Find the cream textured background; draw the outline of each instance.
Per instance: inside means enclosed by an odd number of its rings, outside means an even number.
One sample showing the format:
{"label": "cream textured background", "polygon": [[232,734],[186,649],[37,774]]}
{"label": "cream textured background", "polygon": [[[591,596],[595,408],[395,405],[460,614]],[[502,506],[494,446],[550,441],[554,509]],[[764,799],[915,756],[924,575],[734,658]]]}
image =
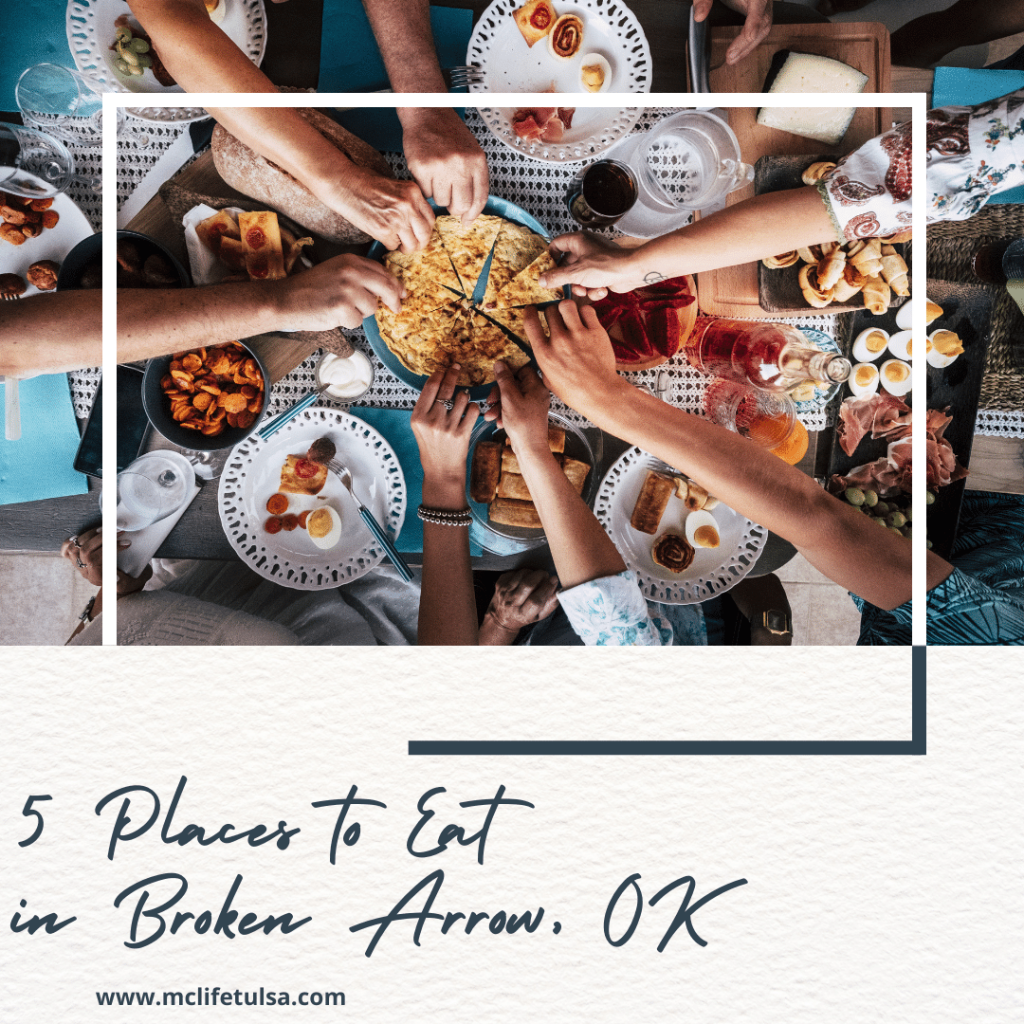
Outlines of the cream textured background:
{"label": "cream textured background", "polygon": [[[408,738],[908,738],[909,658],[904,652],[818,650],[805,662],[714,657],[713,653],[569,651],[533,662],[529,651],[483,658],[428,651],[146,651],[126,650],[11,652],[0,698],[5,740],[0,758],[0,921],[7,922],[23,897],[31,911],[80,918],[55,936],[0,931],[0,1020],[26,1024],[144,1020],[213,1022],[258,1019],[393,1021],[744,1021],[819,1024],[823,1021],[998,1022],[1021,1020],[1020,740],[1024,714],[1015,652],[973,649],[929,652],[929,752],[926,757],[412,758],[404,753]],[[218,909],[237,871],[244,875],[236,909],[314,917],[291,936],[225,937],[181,931],[139,951],[125,949],[132,907],[111,905],[121,888],[162,871],[181,871],[190,889],[176,910]],[[190,777],[175,823],[300,826],[290,848],[162,844],[154,829],[105,857],[114,806],[95,816],[96,800],[123,785],[148,784],[167,806],[180,774]],[[385,913],[414,883],[440,866],[447,876],[435,910],[545,909],[544,923],[534,935],[441,934],[431,921],[417,949],[408,924],[395,925],[367,960],[368,930],[352,935],[348,926]],[[604,907],[620,880],[637,871],[646,898],[682,874],[696,875],[696,897],[742,876],[750,882],[700,909],[694,924],[710,945],[698,948],[681,930],[662,955],[655,948],[676,909],[670,900],[646,909],[632,941],[615,950],[601,937]],[[198,987],[345,990],[346,1008],[99,1008],[95,990],[183,990]],[[404,851],[420,794],[443,785],[432,826],[454,820],[476,828],[482,812],[457,808],[458,801],[492,796],[500,783],[537,809],[499,808],[480,867],[472,846],[417,860]],[[310,801],[345,796],[351,784],[389,808],[356,811],[363,839],[327,862],[334,810],[313,810]],[[51,793],[43,837],[25,850],[15,844],[33,828],[20,812],[28,793]]]}

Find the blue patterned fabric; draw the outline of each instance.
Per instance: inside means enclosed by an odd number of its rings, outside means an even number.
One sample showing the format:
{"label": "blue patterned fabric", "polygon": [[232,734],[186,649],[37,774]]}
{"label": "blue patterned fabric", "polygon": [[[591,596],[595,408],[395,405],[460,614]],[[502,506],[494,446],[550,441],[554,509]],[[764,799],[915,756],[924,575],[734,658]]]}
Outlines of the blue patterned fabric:
{"label": "blue patterned fabric", "polygon": [[586,645],[635,646],[704,645],[707,641],[702,612],[699,605],[659,605],[646,603],[633,571],[627,570],[621,573],[587,582],[560,592],[559,600],[574,630]]}
{"label": "blue patterned fabric", "polygon": [[[933,645],[981,644],[988,645],[1024,645],[1024,496],[966,491],[961,512],[959,533],[951,555],[954,573],[929,592],[927,606],[928,644]],[[891,612],[884,612],[855,598],[863,613],[860,644],[910,644],[910,601]]]}

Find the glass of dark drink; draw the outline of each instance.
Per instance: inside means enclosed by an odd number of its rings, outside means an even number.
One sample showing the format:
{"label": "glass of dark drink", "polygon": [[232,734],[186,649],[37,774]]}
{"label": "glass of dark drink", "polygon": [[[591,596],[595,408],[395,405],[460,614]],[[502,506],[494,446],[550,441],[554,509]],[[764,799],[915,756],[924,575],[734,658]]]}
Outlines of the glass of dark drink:
{"label": "glass of dark drink", "polygon": [[582,226],[594,228],[612,225],[628,212],[637,200],[637,186],[635,177],[629,167],[617,161],[608,159],[590,165],[577,174],[571,183],[566,196],[567,205],[572,218]]}

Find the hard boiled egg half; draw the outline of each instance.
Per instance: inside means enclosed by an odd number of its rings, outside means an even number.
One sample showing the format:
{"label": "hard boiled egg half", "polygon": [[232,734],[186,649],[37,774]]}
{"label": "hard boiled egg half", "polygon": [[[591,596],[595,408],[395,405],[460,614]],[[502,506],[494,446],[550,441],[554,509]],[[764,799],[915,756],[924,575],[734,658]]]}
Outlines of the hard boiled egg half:
{"label": "hard boiled egg half", "polygon": [[689,544],[695,549],[713,549],[718,547],[721,541],[716,520],[708,511],[692,511],[687,517],[684,528],[684,533]]}
{"label": "hard boiled egg half", "polygon": [[889,359],[882,363],[880,370],[880,379],[882,387],[891,394],[895,396],[902,396],[908,393],[912,388],[911,368],[908,363],[898,359]]}
{"label": "hard boiled egg half", "polygon": [[888,351],[894,358],[906,361],[912,359],[912,332],[909,330],[904,330],[896,333],[890,336],[888,344]]}
{"label": "hard boiled egg half", "polygon": [[612,69],[607,59],[599,53],[588,53],[581,59],[580,70],[580,85],[581,91],[596,93],[607,91],[610,86],[612,78]]}
{"label": "hard boiled egg half", "polygon": [[310,512],[306,522],[306,529],[314,544],[321,549],[329,549],[336,546],[341,537],[341,518],[337,511],[329,505],[323,505]]}
{"label": "hard boiled egg half", "polygon": [[930,348],[927,354],[927,361],[931,365],[940,369],[950,365],[965,350],[960,337],[954,332],[944,329],[938,329],[929,336]]}
{"label": "hard boiled egg half", "polygon": [[851,392],[857,397],[869,397],[877,392],[879,384],[879,369],[872,363],[858,363],[852,369],[848,382]]}
{"label": "hard boiled egg half", "polygon": [[863,331],[855,338],[852,348],[852,355],[855,361],[860,363],[871,362],[881,357],[885,350],[890,337],[886,331],[876,328],[870,328]]}

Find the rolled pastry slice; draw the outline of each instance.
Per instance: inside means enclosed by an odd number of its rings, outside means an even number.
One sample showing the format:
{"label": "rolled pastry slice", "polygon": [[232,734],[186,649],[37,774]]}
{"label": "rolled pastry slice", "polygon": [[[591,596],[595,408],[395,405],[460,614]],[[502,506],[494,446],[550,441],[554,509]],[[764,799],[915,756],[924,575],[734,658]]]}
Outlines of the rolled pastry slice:
{"label": "rolled pastry slice", "polygon": [[891,293],[889,285],[880,277],[868,279],[863,288],[863,298],[868,309],[872,314],[879,315],[885,313],[890,306]]}
{"label": "rolled pastry slice", "polygon": [[943,309],[940,305],[929,299],[926,299],[926,324],[929,324],[943,315]]}
{"label": "rolled pastry slice", "polygon": [[823,292],[834,288],[838,281],[842,278],[847,259],[845,251],[837,245],[835,250],[825,256],[817,265],[817,278],[819,287]]}
{"label": "rolled pastry slice", "polygon": [[881,242],[877,239],[861,239],[851,245],[848,250],[848,261],[852,264],[867,278],[879,276],[882,270],[881,251]]}
{"label": "rolled pastry slice", "polygon": [[761,261],[765,266],[771,269],[783,269],[795,265],[799,259],[796,249],[791,251],[774,256],[765,258]]}
{"label": "rolled pastry slice", "polygon": [[811,185],[815,184],[834,170],[837,165],[833,162],[827,161],[820,161],[812,164],[802,173],[802,180],[805,185]]}
{"label": "rolled pastry slice", "polygon": [[695,554],[695,550],[682,535],[667,533],[657,539],[652,548],[652,559],[654,563],[663,567],[674,573],[684,572],[692,564]]}
{"label": "rolled pastry slice", "polygon": [[893,293],[899,296],[906,296],[910,294],[907,265],[903,257],[899,255],[891,245],[882,245],[882,277],[890,287]]}
{"label": "rolled pastry slice", "polygon": [[801,268],[799,275],[799,283],[804,297],[810,306],[817,308],[824,308],[833,301],[833,289],[824,290],[820,288],[817,279],[817,267],[813,264],[808,264]]}
{"label": "rolled pastry slice", "polygon": [[868,279],[868,276],[862,273],[850,261],[848,252],[847,257],[847,262],[843,273],[844,279],[850,287],[852,287],[857,291],[861,290]]}

